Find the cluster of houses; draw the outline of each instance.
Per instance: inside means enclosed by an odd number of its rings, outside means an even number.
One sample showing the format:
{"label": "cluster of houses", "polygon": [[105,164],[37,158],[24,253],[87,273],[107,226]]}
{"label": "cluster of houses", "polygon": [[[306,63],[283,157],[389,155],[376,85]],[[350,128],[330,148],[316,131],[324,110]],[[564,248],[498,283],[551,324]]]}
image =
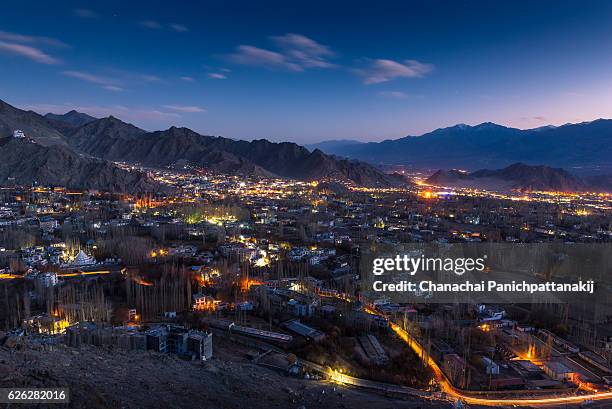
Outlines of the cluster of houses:
{"label": "cluster of houses", "polygon": [[112,345],[128,351],[145,351],[149,350],[160,353],[174,354],[194,360],[206,360],[212,358],[213,354],[212,334],[195,330],[189,330],[182,326],[171,324],[162,324],[143,329],[137,326],[113,327],[103,327],[91,322],[82,322],[69,327],[65,331],[64,339],[67,345],[78,348],[83,345],[108,346]]}

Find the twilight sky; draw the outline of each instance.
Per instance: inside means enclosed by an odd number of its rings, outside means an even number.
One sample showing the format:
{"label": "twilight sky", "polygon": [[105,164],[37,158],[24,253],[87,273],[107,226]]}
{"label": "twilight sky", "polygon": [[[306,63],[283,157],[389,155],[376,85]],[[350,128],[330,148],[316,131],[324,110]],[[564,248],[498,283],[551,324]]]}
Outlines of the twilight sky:
{"label": "twilight sky", "polygon": [[62,113],[73,108],[97,116],[113,115],[151,131],[181,124],[202,133],[244,139],[262,138],[310,143],[328,139],[380,140],[421,133],[458,123],[476,124],[487,121],[523,128],[612,117],[612,2],[608,1],[355,1],[113,1],[87,2],[4,0],[0,17],[0,98],[21,108]]}

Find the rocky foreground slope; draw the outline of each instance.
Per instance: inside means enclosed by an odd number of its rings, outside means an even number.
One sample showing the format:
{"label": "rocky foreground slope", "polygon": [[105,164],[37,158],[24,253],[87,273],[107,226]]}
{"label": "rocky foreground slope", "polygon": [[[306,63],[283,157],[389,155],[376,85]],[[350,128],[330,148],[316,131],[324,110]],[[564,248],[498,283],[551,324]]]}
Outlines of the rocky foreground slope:
{"label": "rocky foreground slope", "polygon": [[[22,341],[12,341],[0,347],[0,387],[70,387],[71,404],[29,406],[38,408],[51,407],[101,409],[196,408],[219,409],[251,409],[288,408],[302,409],[321,408],[381,409],[385,408],[448,408],[448,403],[426,401],[419,399],[397,400],[359,390],[342,387],[323,381],[297,379],[257,365],[245,359],[248,350],[244,347],[215,343],[215,358],[205,362],[186,361],[170,355],[147,352],[113,350],[90,346],[74,349],[62,345],[42,346]],[[18,405],[25,408],[29,405]]]}

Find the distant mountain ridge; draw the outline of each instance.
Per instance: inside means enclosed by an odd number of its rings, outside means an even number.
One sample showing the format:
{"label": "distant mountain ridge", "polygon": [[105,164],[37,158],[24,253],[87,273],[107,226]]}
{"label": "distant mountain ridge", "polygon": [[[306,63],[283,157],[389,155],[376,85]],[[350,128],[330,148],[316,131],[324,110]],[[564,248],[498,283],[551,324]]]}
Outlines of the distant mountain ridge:
{"label": "distant mountain ridge", "polygon": [[346,146],[357,145],[365,143],[357,140],[345,139],[340,139],[336,140],[329,140],[316,143],[310,144],[305,145],[306,148],[312,151],[313,150],[318,149],[326,153],[329,150],[335,150],[340,149]]}
{"label": "distant mountain ridge", "polygon": [[[291,142],[274,143],[264,139],[249,141],[200,134],[187,128],[172,127],[164,131],[148,132],[111,116],[99,119],[74,111],[62,115],[50,114],[42,116],[32,111],[23,111],[0,100],[0,137],[10,136],[15,129],[21,129],[41,146],[63,146],[73,151],[80,159],[94,158],[140,164],[152,167],[191,164],[223,173],[314,180],[333,179],[353,182],[358,185],[384,187],[404,185],[408,182],[397,175],[389,175],[362,161],[344,158],[353,156],[376,163],[409,163],[413,166],[436,167],[440,168],[489,169],[518,163],[528,167],[543,163],[547,165],[538,170],[522,168],[524,172],[531,172],[533,177],[514,175],[521,169],[510,166],[511,173],[487,173],[482,171],[469,174],[470,183],[505,182],[502,187],[540,189],[577,190],[586,186],[606,189],[608,177],[596,178],[583,176],[572,181],[573,174],[560,175],[561,168],[549,171],[547,161],[561,164],[554,166],[588,169],[612,167],[612,120],[597,120],[592,122],[526,130],[510,128],[488,122],[475,126],[462,124],[436,130],[427,134],[374,143],[341,140],[327,143],[328,150],[335,151],[330,155],[311,145],[311,150]],[[438,174],[439,180],[468,183],[464,174],[451,171]]]}
{"label": "distant mountain ridge", "polygon": [[60,122],[73,127],[79,127],[98,119],[87,114],[79,112],[75,110],[72,110],[64,114],[59,114],[47,113],[44,117],[50,120]]}
{"label": "distant mountain ridge", "polygon": [[42,145],[65,145],[84,155],[114,161],[137,163],[153,167],[167,166],[179,163],[189,163],[226,173],[283,177],[307,180],[317,180],[329,178],[353,182],[359,185],[385,187],[398,185],[398,180],[367,164],[359,161],[333,158],[319,150],[311,151],[294,143],[275,143],[265,140],[245,141],[213,136],[201,135],[187,128],[172,127],[164,131],[148,132],[113,117],[97,119],[74,111],[61,115],[48,115],[44,117],[32,111],[23,111],[2,102],[0,106],[0,137],[11,135],[14,129],[22,129],[30,137]]}
{"label": "distant mountain ridge", "polygon": [[340,146],[320,144],[326,153],[362,160],[376,164],[401,164],[424,168],[460,168],[470,170],[506,166],[519,162],[531,165],[543,165],[576,169],[584,173],[594,173],[609,172],[612,168],[612,120],[599,119],[590,122],[553,127],[549,126],[526,130],[507,127],[488,122],[473,126],[462,124],[438,129],[420,136],[409,136],[399,139],[365,143],[345,144]]}
{"label": "distant mountain ridge", "polygon": [[187,128],[172,127],[166,130],[147,133],[131,125],[112,118],[103,118],[81,127],[69,136],[69,143],[76,148],[90,155],[116,161],[136,162],[153,167],[172,165],[177,162],[186,162],[226,173],[249,174],[264,176],[274,176],[310,180],[325,178],[334,178],[353,182],[360,185],[377,186],[388,186],[397,184],[396,180],[367,164],[351,160],[335,159],[318,150],[311,152],[307,149],[294,143],[273,143],[264,139],[247,141],[199,134]]}
{"label": "distant mountain ridge", "polygon": [[[552,191],[579,192],[599,190],[605,186],[596,186],[590,181],[575,176],[563,169],[544,166],[531,166],[521,163],[517,163],[504,168],[495,170],[483,169],[471,173],[457,170],[440,170],[436,172],[426,180],[427,184],[439,186],[476,188],[503,191],[515,190],[528,191]],[[608,185],[606,190],[610,190],[612,185]]]}

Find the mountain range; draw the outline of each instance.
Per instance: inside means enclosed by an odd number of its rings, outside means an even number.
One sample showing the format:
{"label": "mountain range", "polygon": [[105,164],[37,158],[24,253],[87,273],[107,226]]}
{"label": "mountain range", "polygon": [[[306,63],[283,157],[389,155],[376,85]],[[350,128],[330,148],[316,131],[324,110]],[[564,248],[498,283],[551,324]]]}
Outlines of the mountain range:
{"label": "mountain range", "polygon": [[72,110],[64,114],[59,114],[47,113],[44,117],[50,120],[59,122],[74,127],[78,127],[94,121],[98,119],[87,114],[79,112],[75,110]]}
{"label": "mountain range", "polygon": [[124,170],[105,160],[86,157],[75,152],[67,146],[58,144],[47,146],[34,143],[27,139],[21,139],[10,137],[0,138],[0,185],[27,185],[34,184],[58,186],[77,189],[83,188],[116,192],[128,192],[132,193],[165,190],[152,181],[142,172]]}
{"label": "mountain range", "polygon": [[72,110],[64,114],[58,114],[48,113],[44,116],[54,127],[62,132],[69,132],[72,128],[82,126],[97,119],[85,113],[78,112],[77,110]]}
{"label": "mountain range", "polygon": [[[40,155],[48,154],[59,155],[54,173],[62,173],[62,165],[66,174],[73,171],[60,157],[79,162],[80,167],[91,161],[91,166],[100,166],[100,159],[108,166],[113,167],[112,161],[136,163],[152,167],[161,167],[188,163],[224,173],[293,178],[305,180],[317,180],[328,178],[353,182],[358,185],[383,187],[397,185],[400,181],[365,163],[353,160],[335,158],[316,149],[311,151],[294,143],[275,143],[265,140],[241,141],[215,136],[201,135],[189,129],[173,127],[163,131],[148,132],[111,116],[99,119],[74,111],[62,115],[48,114],[44,116],[32,111],[23,111],[0,100],[0,137],[8,137],[17,129],[23,130],[32,143],[28,148]],[[0,174],[0,178],[12,177],[21,181],[36,181],[42,184],[54,184],[59,182],[49,174],[40,174],[37,168],[16,167],[10,175]],[[28,163],[22,144],[5,143],[2,148],[4,157],[14,156]],[[73,188],[79,183],[84,187],[100,188],[101,181],[90,183],[84,178],[71,181]],[[107,179],[108,190],[121,186],[129,186],[126,180],[115,180]],[[122,172],[109,172],[106,176],[125,177]],[[59,147],[63,147],[62,155],[57,154]],[[136,186],[147,187],[144,183]]]}
{"label": "mountain range", "polygon": [[591,122],[564,125],[559,127],[549,126],[526,130],[507,127],[488,122],[473,126],[462,124],[450,127],[438,129],[420,136],[409,136],[399,139],[365,143],[361,142],[350,143],[324,142],[311,146],[322,150],[329,154],[366,161],[375,164],[384,164],[409,165],[416,168],[438,169],[460,168],[473,171],[484,168],[500,168],[519,162],[531,165],[542,165],[565,168],[579,174],[598,174],[612,171],[612,120],[599,119]]}
{"label": "mountain range", "polygon": [[427,179],[425,183],[438,186],[475,188],[499,191],[521,190],[528,191],[552,191],[579,192],[600,190],[600,186],[594,185],[591,180],[575,176],[563,169],[544,166],[532,166],[521,163],[517,163],[504,168],[495,170],[483,169],[471,173],[459,170],[440,170],[436,172]]}
{"label": "mountain range", "polygon": [[[73,110],[62,115],[53,114],[41,115],[35,112],[20,110],[0,100],[0,160],[0,184],[33,183],[133,192],[156,190],[160,188],[144,174],[120,169],[112,162],[125,162],[154,167],[193,165],[222,173],[313,180],[329,179],[352,182],[358,185],[382,187],[405,185],[411,183],[399,173],[387,174],[366,161],[377,164],[408,164],[414,167],[460,168],[470,170],[482,169],[471,173],[456,170],[436,172],[429,180],[430,184],[512,189],[582,191],[586,189],[611,191],[612,176],[594,176],[612,168],[612,120],[598,120],[586,123],[522,130],[486,123],[475,126],[461,125],[439,129],[427,134],[374,143],[366,143],[350,140],[335,140],[305,147],[290,142],[274,143],[264,139],[247,141],[200,134],[187,128],[174,127],[161,131],[149,132],[111,116],[99,119]],[[27,136],[25,141],[10,137],[16,129],[23,130]],[[549,166],[561,166],[572,169],[572,174]],[[489,170],[501,166],[505,169]]]}
{"label": "mountain range", "polygon": [[33,111],[25,111],[14,107],[0,100],[0,137],[12,136],[14,130],[23,130],[28,137],[35,139],[38,143],[45,146],[52,145],[67,145],[65,137],[59,129],[51,121],[39,114]]}
{"label": "mountain range", "polygon": [[345,147],[355,145],[363,144],[366,143],[357,140],[345,139],[340,139],[336,140],[331,140],[323,141],[318,143],[310,144],[306,144],[305,147],[311,150],[319,149],[325,152],[341,152],[340,150]]}

